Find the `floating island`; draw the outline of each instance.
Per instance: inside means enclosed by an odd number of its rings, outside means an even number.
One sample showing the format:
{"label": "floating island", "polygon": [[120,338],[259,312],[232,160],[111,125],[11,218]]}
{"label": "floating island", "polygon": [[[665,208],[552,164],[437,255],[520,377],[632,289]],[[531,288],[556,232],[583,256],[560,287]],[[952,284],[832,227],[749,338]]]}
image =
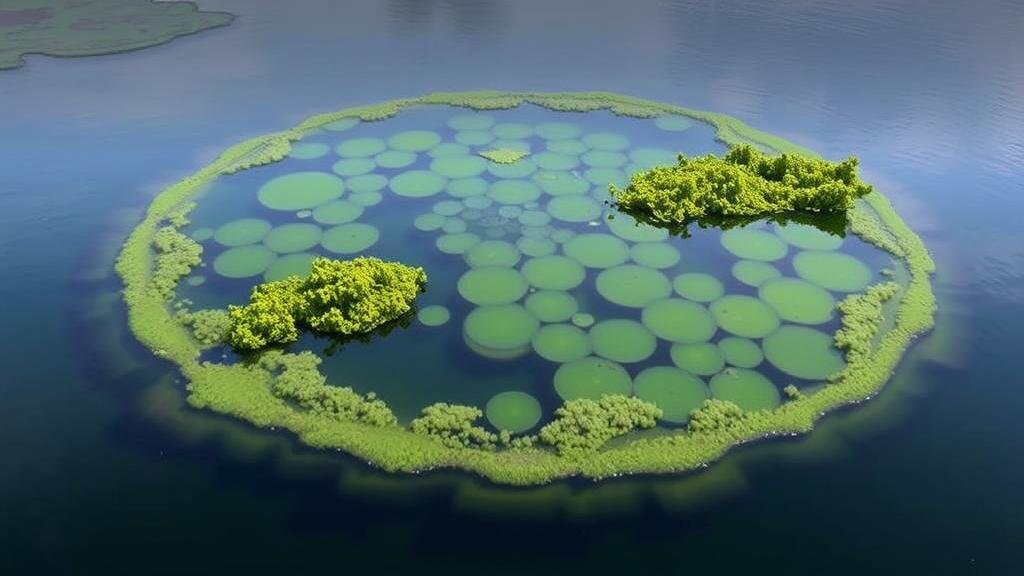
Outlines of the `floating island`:
{"label": "floating island", "polygon": [[248,140],[225,151],[216,161],[158,194],[117,259],[131,331],[155,354],[174,363],[186,379],[190,405],[237,417],[259,427],[288,431],[310,446],[343,451],[388,471],[419,472],[440,468],[460,468],[506,484],[539,484],[565,477],[677,472],[705,466],[743,442],[806,432],[828,411],[872,397],[882,388],[913,339],[933,326],[932,259],[883,195],[858,179],[856,160],[826,162],[810,151],[725,116],[613,94],[467,92],[390,101],[312,117],[291,130]]}
{"label": "floating island", "polygon": [[194,3],[177,1],[131,0],[5,0],[0,7],[0,70],[21,67],[24,63],[24,55],[39,54],[61,57],[73,57],[111,54],[141,49],[165,43],[178,37],[230,24],[235,16],[225,13],[199,11]]}

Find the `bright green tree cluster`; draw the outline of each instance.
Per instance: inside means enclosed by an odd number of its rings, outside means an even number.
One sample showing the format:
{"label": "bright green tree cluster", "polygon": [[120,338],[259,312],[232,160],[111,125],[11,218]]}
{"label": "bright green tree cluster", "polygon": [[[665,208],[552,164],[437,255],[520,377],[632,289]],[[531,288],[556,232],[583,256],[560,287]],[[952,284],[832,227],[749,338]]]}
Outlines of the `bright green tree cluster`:
{"label": "bright green tree cluster", "polygon": [[204,309],[193,312],[186,310],[179,311],[176,315],[181,324],[191,329],[193,335],[199,343],[208,346],[225,342],[231,329],[231,320],[226,310],[216,309]]}
{"label": "bright green tree cluster", "polygon": [[653,428],[662,414],[662,410],[651,404],[635,398],[618,395],[604,395],[600,400],[580,399],[568,401],[555,411],[555,419],[540,430],[539,437],[541,441],[556,448],[561,455],[573,456],[595,451],[611,439],[635,430]]}
{"label": "bright green tree cluster", "polygon": [[834,341],[837,348],[847,351],[847,362],[852,363],[867,355],[871,350],[872,343],[884,318],[882,307],[883,303],[893,297],[899,290],[899,285],[893,281],[871,286],[864,293],[848,296],[836,306],[841,313],[841,328],[834,334]]}
{"label": "bright green tree cluster", "polygon": [[325,415],[337,420],[360,422],[376,426],[391,426],[397,424],[397,420],[390,408],[372,393],[362,396],[350,388],[327,385],[326,379],[319,370],[320,358],[308,351],[290,355],[277,350],[264,353],[259,360],[259,366],[273,374],[273,393],[278,397],[293,401],[317,414]]}
{"label": "bright green tree cluster", "polygon": [[[439,439],[445,446],[452,448],[472,448],[493,449],[500,437],[475,424],[483,415],[482,411],[477,407],[440,403],[436,403],[422,409],[421,416],[412,421],[410,428],[414,433]],[[505,433],[503,440],[508,441],[508,437]]]}
{"label": "bright green tree cluster", "polygon": [[711,155],[689,158],[680,154],[677,165],[656,167],[651,170],[634,174],[626,188],[609,187],[620,209],[656,223],[681,224],[706,218],[756,216],[794,212],[832,213],[845,211],[851,207],[853,200],[869,193],[872,188],[857,177],[858,161],[854,156],[838,163],[794,154],[768,156],[749,145],[737,145],[721,158]]}
{"label": "bright green tree cluster", "polygon": [[361,257],[346,261],[318,258],[313,262],[310,274],[305,279],[296,276],[255,286],[248,305],[228,307],[232,326],[228,340],[236,349],[255,350],[271,345],[288,343],[297,340],[300,327],[307,327],[319,332],[345,335],[366,333],[409,312],[416,297],[427,283],[424,269],[374,258]]}
{"label": "bright green tree cluster", "polygon": [[707,433],[725,430],[730,428],[737,424],[744,416],[743,410],[737,405],[731,402],[713,398],[705,400],[702,407],[692,412],[688,424],[688,430],[697,433]]}
{"label": "bright green tree cluster", "polygon": [[153,291],[165,300],[170,300],[179,281],[190,273],[191,269],[201,263],[202,247],[199,243],[177,230],[173,225],[161,227],[155,234],[152,242],[155,252],[153,272],[150,286]]}

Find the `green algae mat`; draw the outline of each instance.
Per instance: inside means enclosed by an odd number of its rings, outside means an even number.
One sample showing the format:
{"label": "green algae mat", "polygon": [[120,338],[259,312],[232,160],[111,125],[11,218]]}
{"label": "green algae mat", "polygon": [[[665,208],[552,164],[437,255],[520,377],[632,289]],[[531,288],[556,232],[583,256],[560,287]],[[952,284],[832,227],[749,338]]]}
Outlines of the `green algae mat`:
{"label": "green algae mat", "polygon": [[[879,190],[857,201],[842,229],[777,218],[691,230],[685,237],[635,220],[611,204],[608,185],[623,186],[631,173],[674,162],[677,154],[723,153],[729,144],[751,144],[769,153],[814,153],[721,115],[606,93],[470,93],[444,93],[357,107],[311,118],[291,130],[249,140],[226,150],[216,161],[161,193],[128,239],[118,261],[132,331],[154,354],[175,363],[187,381],[192,406],[231,415],[259,427],[288,430],[307,445],[347,452],[388,471],[417,472],[444,467],[461,468],[504,484],[537,484],[568,476],[600,478],[629,473],[675,472],[705,466],[742,441],[809,431],[822,413],[867,399],[881,389],[913,339],[932,326],[934,301],[930,285],[933,264],[919,238],[903,222]],[[348,339],[307,333],[286,348],[242,357],[216,341],[217,311],[244,302],[260,282],[306,275],[316,257],[347,258],[367,255],[425,268],[429,279],[412,312],[371,333]],[[637,398],[659,408],[656,427],[585,453],[562,453],[538,439],[538,432],[578,399],[600,400],[607,395]],[[278,355],[309,360],[314,403],[279,393],[290,372]],[[417,418],[443,402],[466,423],[445,436],[418,433]],[[357,411],[323,410],[346,399],[374,413],[384,404],[393,416],[372,424]]]}
{"label": "green algae mat", "polygon": [[193,2],[140,0],[5,0],[0,5],[0,70],[21,67],[24,63],[23,55],[38,54],[61,57],[91,56],[117,53],[141,49],[168,42],[180,36],[196,33],[206,29],[228,25],[234,20],[231,14],[199,11]]}

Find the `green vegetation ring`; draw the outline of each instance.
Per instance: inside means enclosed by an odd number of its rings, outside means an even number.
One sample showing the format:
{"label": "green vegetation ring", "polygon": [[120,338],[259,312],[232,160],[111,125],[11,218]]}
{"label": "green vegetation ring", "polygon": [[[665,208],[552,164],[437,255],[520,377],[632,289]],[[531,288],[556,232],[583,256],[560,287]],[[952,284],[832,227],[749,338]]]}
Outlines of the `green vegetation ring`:
{"label": "green vegetation ring", "polygon": [[[661,129],[682,130],[699,121],[714,127],[718,139],[727,144],[752,144],[761,150],[814,156],[813,152],[726,116],[609,93],[536,93],[470,92],[433,94],[350,108],[309,118],[294,128],[248,140],[226,150],[212,163],[159,193],[127,240],[115,266],[122,279],[130,329],[144,346],[177,366],[188,385],[188,402],[194,407],[237,417],[259,427],[289,431],[313,447],[344,451],[389,471],[417,472],[446,466],[477,473],[495,482],[522,485],[539,484],[570,476],[599,478],[638,473],[664,473],[698,468],[721,457],[733,445],[754,439],[808,432],[821,415],[841,406],[870,398],[882,388],[913,338],[933,327],[934,299],[929,280],[935,266],[920,238],[910,230],[881,192],[874,191],[856,202],[849,217],[851,233],[889,253],[904,272],[896,289],[855,295],[864,285],[861,274],[846,262],[797,255],[796,270],[801,277],[826,289],[855,294],[843,314],[848,363],[823,386],[814,387],[778,404],[758,383],[740,368],[726,368],[709,382],[712,395],[736,400],[762,409],[755,413],[733,413],[715,428],[714,417],[691,420],[689,428],[642,439],[627,438],[579,457],[526,444],[511,448],[483,449],[451,446],[397,424],[378,425],[301,410],[271,393],[272,373],[258,366],[201,361],[203,348],[176,315],[173,305],[174,289],[202,259],[195,243],[178,231],[196,196],[219,176],[278,161],[288,155],[296,141],[320,129],[336,129],[392,117],[411,106],[446,105],[475,110],[511,109],[527,103],[559,111],[606,110],[618,115],[653,119]],[[343,185],[333,173],[319,173],[307,182],[286,181],[264,191],[260,198],[269,208],[287,211],[312,209],[345,193],[379,192],[386,182],[369,174],[351,177]],[[588,357],[563,365],[555,379],[556,390],[565,398],[604,392],[633,393],[630,375],[610,360]],[[520,326],[514,339],[485,332],[470,334],[508,354],[527,347],[539,322],[526,310],[515,305],[497,305]],[[536,127],[535,134],[549,141],[581,139],[606,150],[620,147],[615,139],[586,137],[572,123],[551,123]],[[666,231],[634,224],[633,219],[620,215],[604,222],[612,233],[629,242],[661,241]],[[391,182],[393,191],[425,197],[445,189],[445,177],[429,172]],[[524,204],[536,199],[536,193],[525,187],[489,191],[500,203]],[[459,130],[488,130],[494,121],[469,111],[459,125]],[[341,157],[367,157],[383,151],[377,142],[358,150],[343,146]],[[893,299],[893,322],[881,323],[879,299]],[[430,143],[426,137],[397,142],[398,147],[423,149]],[[167,250],[167,237],[180,236],[172,254],[154,252],[154,239]],[[628,302],[638,308],[670,294],[668,279],[656,298]],[[613,174],[587,170],[603,189]],[[787,244],[807,246],[810,239],[790,236]],[[841,270],[843,283],[826,282]],[[549,181],[537,174],[535,182],[542,187]],[[679,357],[685,365],[697,361]]]}

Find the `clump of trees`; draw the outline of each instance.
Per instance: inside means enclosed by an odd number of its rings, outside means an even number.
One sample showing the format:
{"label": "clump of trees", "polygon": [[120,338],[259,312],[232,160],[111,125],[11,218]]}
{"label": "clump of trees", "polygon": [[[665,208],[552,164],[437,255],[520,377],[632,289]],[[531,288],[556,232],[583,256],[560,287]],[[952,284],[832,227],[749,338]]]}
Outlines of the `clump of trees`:
{"label": "clump of trees", "polygon": [[205,309],[196,311],[181,310],[177,312],[176,316],[180,323],[191,330],[193,335],[200,344],[210,346],[226,341],[231,328],[231,320],[227,311],[218,309]]}
{"label": "clump of trees", "polygon": [[653,428],[662,414],[662,410],[654,405],[636,398],[619,395],[605,395],[600,400],[580,399],[568,401],[555,411],[555,419],[540,430],[538,439],[553,447],[563,456],[577,456],[595,451],[610,440],[635,430]]}
{"label": "clump of trees", "polygon": [[728,401],[712,398],[705,400],[700,408],[692,412],[688,424],[688,430],[695,433],[705,433],[725,430],[734,427],[745,417],[743,411],[737,404]]}
{"label": "clump of trees", "polygon": [[506,444],[511,440],[506,430],[500,437],[475,423],[484,415],[480,408],[444,403],[436,403],[423,409],[420,416],[412,421],[410,427],[414,433],[432,437],[440,441],[446,446],[452,448],[477,448],[489,450],[494,448],[499,440]]}
{"label": "clump of trees", "polygon": [[841,328],[833,335],[836,347],[847,352],[847,361],[850,365],[870,353],[873,341],[883,320],[882,305],[899,291],[899,285],[894,281],[871,286],[862,294],[848,296],[836,306],[841,314]]}
{"label": "clump of trees", "polygon": [[278,397],[295,402],[315,414],[324,415],[337,420],[359,422],[376,426],[391,426],[397,424],[397,420],[390,408],[373,393],[361,395],[350,388],[327,385],[326,379],[319,370],[320,358],[311,352],[290,354],[275,350],[262,354],[258,361],[258,366],[268,371],[273,377],[272,391]]}
{"label": "clump of trees", "polygon": [[872,188],[860,180],[857,174],[858,160],[854,156],[838,163],[794,154],[768,156],[750,145],[734,145],[724,157],[709,155],[690,158],[680,154],[676,165],[658,167],[634,174],[625,190],[610,185],[610,191],[620,209],[652,223],[673,225],[724,217],[749,217],[802,212],[829,213],[845,212],[851,207],[854,200],[871,192]]}
{"label": "clump of trees", "polygon": [[150,285],[151,290],[165,300],[172,300],[174,292],[180,280],[189,274],[192,269],[200,264],[203,248],[199,243],[182,233],[173,224],[160,228],[154,235],[152,243],[155,252],[152,277]]}
{"label": "clump of trees", "polygon": [[255,350],[276,344],[285,344],[297,340],[300,327],[306,327],[322,333],[349,335],[368,332],[409,312],[416,297],[424,288],[427,278],[422,268],[366,257],[344,261],[318,258],[313,262],[310,274],[304,278],[295,276],[258,285],[253,290],[248,305],[228,307],[231,324],[228,340],[231,345],[240,350]]}

